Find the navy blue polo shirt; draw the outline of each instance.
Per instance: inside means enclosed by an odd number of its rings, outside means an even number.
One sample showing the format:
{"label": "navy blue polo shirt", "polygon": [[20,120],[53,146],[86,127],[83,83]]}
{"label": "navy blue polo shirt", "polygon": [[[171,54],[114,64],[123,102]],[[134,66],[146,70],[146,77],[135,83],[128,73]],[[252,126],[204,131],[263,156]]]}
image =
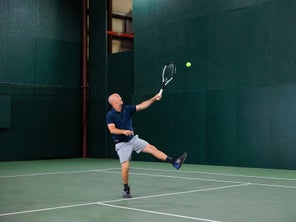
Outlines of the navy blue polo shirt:
{"label": "navy blue polo shirt", "polygon": [[[132,124],[132,114],[136,112],[136,106],[134,105],[128,105],[126,106],[122,106],[122,108],[121,112],[119,112],[112,108],[107,114],[106,117],[106,121],[107,125],[112,123],[116,125],[114,126],[119,129],[129,130],[134,131]],[[118,135],[117,134],[113,134],[112,137],[113,141],[118,142],[118,141],[125,142],[129,141],[134,136],[126,136],[122,134]]]}

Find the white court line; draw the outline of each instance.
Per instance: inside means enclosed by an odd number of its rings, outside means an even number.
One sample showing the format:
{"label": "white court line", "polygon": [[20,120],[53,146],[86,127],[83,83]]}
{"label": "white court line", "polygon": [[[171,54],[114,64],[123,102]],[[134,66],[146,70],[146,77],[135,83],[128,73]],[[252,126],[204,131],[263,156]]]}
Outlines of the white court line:
{"label": "white court line", "polygon": [[96,204],[95,202],[91,202],[89,203],[77,204],[61,206],[57,207],[43,208],[32,210],[19,211],[15,212],[6,213],[2,213],[1,212],[0,217],[7,216],[17,215],[21,214],[25,214],[37,212],[49,211],[53,210],[64,209],[78,207],[87,206]]}
{"label": "white court line", "polygon": [[136,211],[152,214],[161,215],[186,219],[198,221],[211,222],[222,222],[220,221],[207,219],[203,218],[193,217],[181,215],[167,213],[156,211],[147,210],[136,208],[127,207],[115,205],[100,203],[96,203],[99,205],[115,208],[120,208],[120,209]]}
{"label": "white court line", "polygon": [[[111,172],[115,170],[119,170],[122,168],[107,168],[105,169],[86,170],[78,171],[62,171],[46,173],[23,174],[18,175],[14,175],[0,176],[0,179],[10,178],[25,177],[43,176],[47,175],[64,174],[68,174],[87,173],[92,172],[113,173],[121,173],[119,172]],[[163,175],[148,174],[138,173],[134,173],[130,172],[130,174],[146,176],[159,177],[163,177],[179,179],[194,180],[204,181],[215,182],[244,183],[244,181],[219,180],[215,179],[194,178],[186,177],[182,177]],[[296,189],[296,186],[282,185],[277,185],[262,183],[256,183],[248,182],[251,184],[256,185],[273,187],[282,188],[287,188]],[[151,169],[145,168],[131,168],[133,169],[157,171],[170,172],[176,172],[176,170]],[[177,172],[184,173],[190,172],[193,173],[197,173],[199,172],[191,171],[181,171],[181,170]],[[227,176],[232,174],[219,174],[212,173],[210,174],[217,175],[223,175]],[[266,178],[273,179],[279,179],[280,181],[280,178],[276,178],[268,177]],[[257,178],[261,178],[265,179],[262,177],[255,177]],[[242,175],[237,175],[243,177],[245,177]],[[251,176],[244,176],[247,177],[253,177]],[[208,173],[203,172],[206,174]],[[285,180],[285,178],[282,179]],[[234,176],[236,175],[231,175]],[[290,179],[293,180],[295,179]]]}
{"label": "white court line", "polygon": [[208,188],[197,189],[193,190],[176,192],[172,193],[161,194],[146,196],[135,197],[127,199],[118,199],[106,201],[99,202],[102,203],[112,203],[124,201],[129,201],[145,199],[163,197],[168,196],[172,196],[176,195],[194,193],[199,192],[203,192],[216,190],[225,189],[231,188],[244,186],[251,185],[250,183],[244,183],[240,184],[232,185],[216,187]]}
{"label": "white court line", "polygon": [[14,175],[0,176],[0,179],[10,178],[25,177],[43,176],[49,175],[62,174],[74,174],[81,173],[98,172],[103,172],[113,170],[119,170],[122,168],[107,168],[105,169],[99,169],[89,170],[71,171],[60,171],[56,172],[42,173],[24,174]]}
{"label": "white court line", "polygon": [[[278,184],[280,185],[262,183],[258,183],[242,181],[221,180],[213,179],[195,178],[189,177],[185,177],[173,176],[157,174],[152,174],[134,173],[130,173],[132,172],[128,173],[131,175],[148,176],[152,177],[171,178],[176,179],[191,180],[206,181],[210,182],[227,183],[235,183],[239,184],[243,183],[247,183],[251,185],[256,185],[273,187],[280,188],[285,188],[296,189],[296,186],[284,185]],[[105,171],[102,173],[115,173],[119,174],[120,172]],[[184,172],[183,170],[182,172]]]}
{"label": "white court line", "polygon": [[[193,171],[177,170],[179,171],[173,170],[169,170],[150,168],[131,167],[131,169],[150,171],[154,171],[171,172],[190,173],[195,174],[202,174],[213,175],[239,177],[251,178],[262,179],[280,180],[295,181],[296,181],[296,179],[292,178],[271,177],[255,176],[246,175],[234,174],[214,173],[210,172],[198,171]],[[122,168],[108,168],[104,169],[97,169],[89,170],[71,171],[67,171],[43,173],[25,174],[14,175],[0,176],[0,179],[5,178],[24,177],[28,177],[39,176],[48,175],[61,174],[80,173],[97,172],[101,172],[113,170],[119,170]]]}
{"label": "white court line", "polygon": [[285,188],[296,189],[296,186],[282,185],[274,185],[270,184],[258,183],[249,183],[252,185],[265,186],[279,188]]}
{"label": "white court line", "polygon": [[6,213],[2,213],[1,212],[0,217],[7,216],[23,214],[38,212],[48,211],[60,209],[64,209],[77,207],[93,205],[112,203],[124,201],[129,201],[142,199],[146,199],[150,198],[168,196],[177,195],[190,193],[197,192],[201,192],[215,190],[231,188],[241,186],[250,185],[247,183],[244,184],[234,185],[218,187],[210,188],[199,189],[195,190],[179,192],[156,195],[138,197],[126,199],[121,198],[121,199],[110,200],[108,201],[94,202],[78,204],[69,205],[61,206],[57,207],[43,208],[32,210],[21,211]]}
{"label": "white court line", "polygon": [[[180,170],[178,171],[184,173],[199,174],[216,175],[222,176],[237,177],[251,178],[262,179],[280,180],[295,181],[296,181],[296,179],[292,178],[287,178],[275,177],[257,176],[246,175],[236,174],[232,174],[216,173],[201,171],[190,171]],[[171,170],[157,169],[147,168],[131,167],[131,169],[145,170],[148,171],[155,171],[172,172],[176,172],[176,170]]]}
{"label": "white court line", "polygon": [[[171,178],[175,179],[192,180],[204,181],[215,182],[232,183],[237,183],[241,184],[246,182],[238,181],[233,181],[221,180],[209,179],[199,178],[187,177],[173,176],[158,174],[153,174],[137,173],[129,172],[129,175],[149,176],[152,177]],[[118,174],[121,172],[104,171],[104,173],[114,173]]]}
{"label": "white court line", "polygon": [[[166,175],[162,175],[158,174],[158,175],[151,174],[133,173],[128,173],[131,174],[145,176],[168,178],[180,179],[189,180],[197,180],[202,181],[226,183],[239,183],[239,184],[243,183],[247,183],[251,185],[255,185],[266,186],[280,188],[287,188],[296,189],[296,186],[284,185],[280,185],[261,183],[246,182],[242,181],[238,181],[224,180],[208,179],[200,178],[182,177],[170,176]],[[110,173],[109,171],[108,173]]]}

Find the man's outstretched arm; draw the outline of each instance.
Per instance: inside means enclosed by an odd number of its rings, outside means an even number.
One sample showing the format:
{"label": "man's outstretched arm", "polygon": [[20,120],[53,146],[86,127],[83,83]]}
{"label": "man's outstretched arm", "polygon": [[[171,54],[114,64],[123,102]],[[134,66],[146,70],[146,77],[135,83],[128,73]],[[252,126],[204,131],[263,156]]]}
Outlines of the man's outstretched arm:
{"label": "man's outstretched arm", "polygon": [[140,111],[145,109],[149,107],[151,105],[157,100],[160,100],[161,98],[162,97],[158,94],[155,95],[155,96],[149,99],[144,101],[141,103],[137,105],[136,106],[136,111]]}

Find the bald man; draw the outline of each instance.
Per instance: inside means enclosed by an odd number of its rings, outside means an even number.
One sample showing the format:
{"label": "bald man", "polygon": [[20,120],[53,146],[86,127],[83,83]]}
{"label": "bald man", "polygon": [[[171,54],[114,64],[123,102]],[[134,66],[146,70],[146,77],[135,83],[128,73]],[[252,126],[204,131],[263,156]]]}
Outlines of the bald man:
{"label": "bald man", "polygon": [[107,127],[112,135],[112,138],[115,144],[115,149],[119,157],[121,165],[121,174],[123,185],[123,198],[130,198],[132,197],[128,183],[129,175],[130,162],[132,153],[134,151],[138,153],[147,153],[152,155],[158,159],[172,164],[176,169],[180,168],[185,160],[188,153],[185,153],[179,157],[170,157],[146,141],[142,139],[137,135],[134,134],[134,130],[132,124],[132,115],[136,112],[146,109],[156,101],[160,100],[161,96],[157,94],[153,97],[140,103],[137,105],[124,105],[120,94],[114,93],[109,96],[108,101],[113,108],[107,113],[106,118]]}

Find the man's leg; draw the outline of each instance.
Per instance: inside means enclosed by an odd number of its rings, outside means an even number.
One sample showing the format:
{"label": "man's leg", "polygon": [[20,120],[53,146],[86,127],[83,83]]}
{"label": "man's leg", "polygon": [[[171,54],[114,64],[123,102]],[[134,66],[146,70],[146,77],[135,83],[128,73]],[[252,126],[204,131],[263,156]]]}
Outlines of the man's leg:
{"label": "man's leg", "polygon": [[121,172],[122,180],[123,184],[128,184],[129,170],[129,165],[130,167],[129,161],[126,161],[122,163],[121,166],[122,167]]}
{"label": "man's leg", "polygon": [[130,191],[129,185],[128,184],[129,172],[129,168],[130,164],[129,161],[126,161],[121,164],[122,167],[121,170],[122,181],[124,186],[123,195],[124,198],[130,198],[132,197]]}
{"label": "man's leg", "polygon": [[150,144],[149,144],[143,149],[143,153],[146,153],[151,154],[158,159],[163,161],[167,161],[166,160],[168,156],[166,154],[159,150],[154,146]]}
{"label": "man's leg", "polygon": [[166,154],[159,150],[154,146],[150,144],[149,144],[143,149],[143,153],[146,153],[151,154],[158,159],[170,163],[177,169],[179,169],[181,167],[187,156],[187,154],[186,152],[182,155],[180,157],[176,157],[172,158],[166,155]]}

